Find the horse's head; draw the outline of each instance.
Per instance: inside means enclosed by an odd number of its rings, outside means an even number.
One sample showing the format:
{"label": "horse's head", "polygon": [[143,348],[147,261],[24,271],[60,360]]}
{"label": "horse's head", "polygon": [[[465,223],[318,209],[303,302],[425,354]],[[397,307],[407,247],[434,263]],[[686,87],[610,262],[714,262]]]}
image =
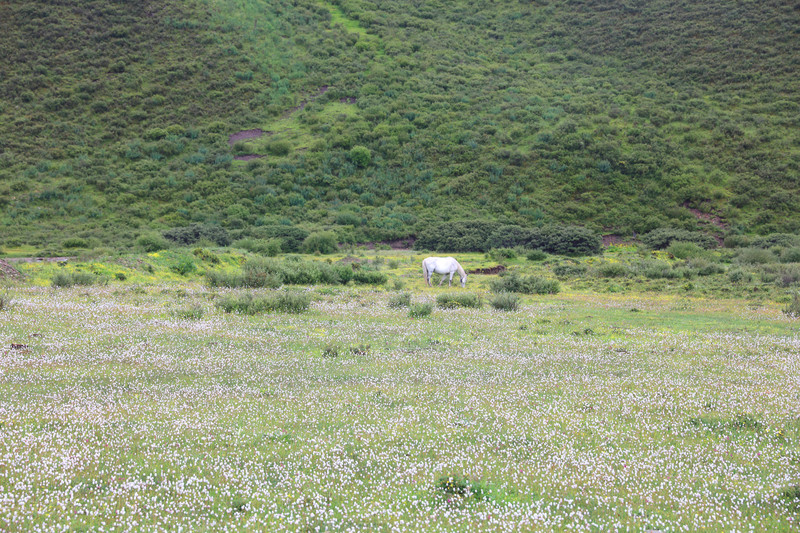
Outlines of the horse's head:
{"label": "horse's head", "polygon": [[461,287],[464,288],[466,284],[467,276],[465,273],[462,277],[461,275]]}

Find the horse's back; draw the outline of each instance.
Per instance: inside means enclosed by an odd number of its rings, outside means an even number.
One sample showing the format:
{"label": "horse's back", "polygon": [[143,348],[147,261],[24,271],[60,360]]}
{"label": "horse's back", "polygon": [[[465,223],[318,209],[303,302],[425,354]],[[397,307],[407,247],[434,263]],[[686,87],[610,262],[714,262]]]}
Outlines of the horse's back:
{"label": "horse's back", "polygon": [[455,270],[458,263],[453,257],[429,257],[423,260],[423,264],[428,271],[440,273],[451,272]]}

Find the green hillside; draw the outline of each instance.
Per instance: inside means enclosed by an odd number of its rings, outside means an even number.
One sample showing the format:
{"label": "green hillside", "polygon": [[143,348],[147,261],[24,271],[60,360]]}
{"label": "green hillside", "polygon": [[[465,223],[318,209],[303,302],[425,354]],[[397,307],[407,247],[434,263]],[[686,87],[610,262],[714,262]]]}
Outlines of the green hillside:
{"label": "green hillside", "polygon": [[470,219],[536,227],[549,222],[584,225],[599,232],[632,235],[659,228],[698,229],[719,234],[800,231],[800,97],[800,11],[785,2],[656,0],[650,1],[430,1],[305,0],[13,1],[0,4],[0,231],[0,246],[60,250],[67,238],[93,246],[129,247],[140,235],[198,224],[223,227],[231,238],[281,236],[294,226],[307,232],[330,229],[342,243],[412,237],[434,222]]}

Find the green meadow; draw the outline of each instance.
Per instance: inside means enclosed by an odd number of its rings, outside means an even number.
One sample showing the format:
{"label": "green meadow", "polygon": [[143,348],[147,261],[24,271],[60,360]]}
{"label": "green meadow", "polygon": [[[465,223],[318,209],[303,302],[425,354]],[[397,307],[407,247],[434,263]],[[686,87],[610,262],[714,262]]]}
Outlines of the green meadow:
{"label": "green meadow", "polygon": [[[238,274],[248,262],[264,261],[240,249],[176,250],[19,266],[29,279],[6,287],[0,317],[0,459],[0,529],[79,530],[378,530],[382,531],[527,530],[792,530],[796,527],[800,472],[797,365],[800,325],[781,302],[758,296],[769,289],[753,280],[734,295],[717,292],[722,282],[695,277],[692,292],[682,280],[673,287],[649,294],[645,277],[614,278],[617,289],[600,276],[590,291],[565,276],[555,294],[520,294],[516,311],[493,308],[493,283],[511,275],[550,277],[558,265],[588,262],[631,266],[641,252],[621,245],[599,258],[505,259],[506,276],[470,274],[466,288],[425,287],[419,263],[423,256],[409,251],[353,249],[331,256],[307,255],[274,259],[276,266],[316,262],[385,274],[385,281],[371,284],[284,284],[275,289],[210,287],[205,270]],[[308,306],[299,312],[273,307],[257,312],[230,312],[225,302],[301,298]],[[499,266],[490,253],[459,256],[466,270]],[[94,283],[55,287],[58,274],[91,273]],[[197,264],[182,275],[176,268],[191,257]],[[410,308],[428,305],[430,314],[413,317]]]}

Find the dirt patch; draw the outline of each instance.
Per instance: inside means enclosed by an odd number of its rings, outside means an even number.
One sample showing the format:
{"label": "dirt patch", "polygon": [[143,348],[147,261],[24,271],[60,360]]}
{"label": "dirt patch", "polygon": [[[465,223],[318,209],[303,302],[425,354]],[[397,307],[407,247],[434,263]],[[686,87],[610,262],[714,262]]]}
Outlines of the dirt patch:
{"label": "dirt patch", "polygon": [[236,142],[247,139],[258,138],[264,135],[265,131],[257,128],[255,129],[243,130],[230,135],[229,138],[229,146],[233,146]]}
{"label": "dirt patch", "polygon": [[339,99],[340,104],[341,103],[348,104],[355,104],[357,100],[356,99],[355,97],[344,97]]}
{"label": "dirt patch", "polygon": [[0,279],[4,278],[22,280],[25,276],[6,261],[0,260]]}
{"label": "dirt patch", "polygon": [[467,271],[468,274],[495,275],[496,275],[506,270],[506,267],[502,265],[498,265],[494,267],[480,268]]}
{"label": "dirt patch", "polygon": [[729,224],[726,222],[719,216],[713,213],[706,213],[698,209],[690,207],[688,202],[686,202],[682,205],[693,214],[697,219],[712,225],[720,229],[725,230],[729,228]]}

